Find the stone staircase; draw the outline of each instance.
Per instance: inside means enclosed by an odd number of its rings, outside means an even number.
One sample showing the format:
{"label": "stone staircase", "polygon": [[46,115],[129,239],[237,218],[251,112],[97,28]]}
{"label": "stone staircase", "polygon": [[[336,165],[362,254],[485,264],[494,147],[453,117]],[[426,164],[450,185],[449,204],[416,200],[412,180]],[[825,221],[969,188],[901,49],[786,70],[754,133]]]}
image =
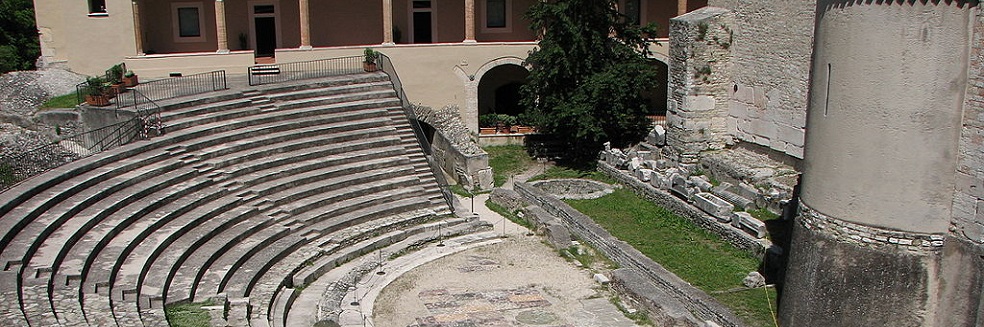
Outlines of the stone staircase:
{"label": "stone staircase", "polygon": [[68,164],[22,183],[0,195],[0,288],[6,301],[0,306],[0,326],[167,326],[164,304],[208,301],[225,308],[218,317],[231,325],[281,325],[298,288],[327,272],[340,262],[428,231],[424,226],[440,222],[466,231],[481,230],[483,226],[475,221],[448,217],[451,212],[386,75],[378,72],[262,87],[242,92],[226,92],[164,105],[163,119],[167,126],[165,135],[128,145]]}

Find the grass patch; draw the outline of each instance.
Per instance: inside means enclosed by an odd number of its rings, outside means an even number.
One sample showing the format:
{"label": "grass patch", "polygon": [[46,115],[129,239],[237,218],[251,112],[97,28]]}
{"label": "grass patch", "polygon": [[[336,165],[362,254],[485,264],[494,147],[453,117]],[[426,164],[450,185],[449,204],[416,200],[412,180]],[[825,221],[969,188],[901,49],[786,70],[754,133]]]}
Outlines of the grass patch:
{"label": "grass patch", "polygon": [[617,183],[616,181],[601,172],[594,170],[582,170],[560,166],[551,166],[542,174],[532,177],[529,181],[547,180],[554,179],[570,179],[574,178],[579,179],[589,179],[611,184]]}
{"label": "grass patch", "polygon": [[42,104],[41,109],[66,108],[75,108],[79,104],[77,92],[73,92],[71,93],[54,97],[46,101]]}
{"label": "grass patch", "polygon": [[165,306],[166,317],[170,326],[177,327],[210,327],[210,317],[207,311],[201,308],[213,305],[210,301],[199,303],[184,303]]}
{"label": "grass patch", "polygon": [[486,201],[485,203],[486,207],[502,216],[511,221],[530,230],[535,229],[531,222],[523,218],[521,218],[515,213],[510,211],[506,208],[502,206],[491,201]]}
{"label": "grass patch", "polygon": [[767,301],[764,292],[760,290],[751,290],[747,292],[712,293],[718,291],[724,291],[742,286],[742,280],[748,272],[758,270],[759,260],[746,253],[735,248],[715,234],[708,232],[689,221],[622,188],[601,198],[592,200],[568,200],[569,204],[590,217],[616,237],[628,243],[675,274],[716,298],[731,309],[751,326],[774,326],[769,303],[775,308],[775,296],[771,294],[771,301]]}
{"label": "grass patch", "polygon": [[496,187],[502,186],[507,181],[509,177],[520,173],[535,165],[536,161],[527,153],[525,147],[518,145],[512,145],[508,146],[495,146],[485,147],[484,149],[489,155],[489,164],[493,171],[494,182]]}
{"label": "grass patch", "polygon": [[780,215],[773,213],[764,207],[759,209],[747,211],[750,214],[755,218],[761,221],[780,219]]}

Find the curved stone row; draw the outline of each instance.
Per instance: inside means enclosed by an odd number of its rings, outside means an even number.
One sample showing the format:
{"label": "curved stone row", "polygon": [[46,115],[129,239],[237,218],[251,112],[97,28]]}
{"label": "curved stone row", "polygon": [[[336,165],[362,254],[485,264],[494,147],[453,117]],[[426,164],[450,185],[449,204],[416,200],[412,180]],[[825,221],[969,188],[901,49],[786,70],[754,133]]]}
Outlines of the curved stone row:
{"label": "curved stone row", "polygon": [[393,87],[384,73],[369,73],[302,83],[262,87],[242,92],[224,92],[165,105],[166,135],[140,141],[63,166],[0,193],[0,290],[5,301],[0,307],[0,324],[14,326],[166,326],[165,303],[213,301],[222,310],[212,322],[231,325],[281,325],[299,286],[332,269],[326,263],[310,270],[315,263],[353,257],[427,229],[412,227],[444,218],[450,211],[423,152],[409,127]]}

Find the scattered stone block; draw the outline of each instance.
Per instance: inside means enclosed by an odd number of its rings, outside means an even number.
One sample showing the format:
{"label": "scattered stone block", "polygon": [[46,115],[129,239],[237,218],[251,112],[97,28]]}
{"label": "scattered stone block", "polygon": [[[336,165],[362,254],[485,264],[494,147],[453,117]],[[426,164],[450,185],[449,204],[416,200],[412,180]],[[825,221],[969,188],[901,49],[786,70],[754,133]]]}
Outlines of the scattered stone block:
{"label": "scattered stone block", "polygon": [[749,214],[745,212],[737,212],[733,217],[733,226],[741,229],[759,238],[763,238],[767,235],[767,231],[765,223],[753,217]]}
{"label": "scattered stone block", "polygon": [[602,285],[607,285],[610,283],[610,279],[606,276],[603,274],[598,273],[593,275],[593,277],[595,281]]}
{"label": "scattered stone block", "polygon": [[643,162],[640,158],[636,157],[632,157],[629,162],[628,164],[628,168],[629,170],[634,172],[642,168],[642,162]]}
{"label": "scattered stone block", "polygon": [[645,160],[643,164],[645,168],[647,168],[653,170],[659,170],[662,168],[658,166],[658,161],[654,160]]}
{"label": "scattered stone block", "polygon": [[689,179],[690,183],[695,186],[703,192],[709,192],[713,187],[713,183],[712,185],[706,176],[691,176]]}
{"label": "scattered stone block", "polygon": [[686,178],[679,174],[671,175],[670,180],[671,183],[670,190],[674,193],[680,196],[689,201],[693,196],[693,190],[688,187],[687,183]]}
{"label": "scattered stone block", "polygon": [[636,153],[636,157],[642,160],[643,162],[648,161],[653,159],[653,156],[651,151],[639,151]]}
{"label": "scattered stone block", "polygon": [[652,175],[656,172],[650,169],[642,168],[644,169],[639,169],[636,173],[636,178],[644,182],[648,182],[652,179]]}
{"label": "scattered stone block", "polygon": [[744,219],[756,219],[747,212],[734,212],[733,214],[732,212],[732,217],[731,221],[733,227],[740,229],[742,228],[741,221]]}
{"label": "scattered stone block", "polygon": [[758,272],[754,271],[748,274],[743,280],[743,285],[750,288],[760,288],[766,286],[766,282],[765,277]]}
{"label": "scattered stone block", "polygon": [[654,172],[652,176],[649,184],[658,189],[665,190],[669,189],[671,184],[668,175],[658,172]]}
{"label": "scattered stone block", "polygon": [[661,147],[666,145],[666,132],[665,127],[657,125],[650,132],[647,136],[646,142],[657,147]]}
{"label": "scattered stone block", "polygon": [[757,207],[754,201],[747,199],[725,189],[718,187],[711,189],[711,193],[738,207],[748,210],[757,208]]}
{"label": "scattered stone block", "polygon": [[721,222],[726,223],[732,220],[731,214],[734,209],[734,206],[726,201],[710,193],[701,192],[694,195],[693,199],[694,203],[697,207],[718,219]]}

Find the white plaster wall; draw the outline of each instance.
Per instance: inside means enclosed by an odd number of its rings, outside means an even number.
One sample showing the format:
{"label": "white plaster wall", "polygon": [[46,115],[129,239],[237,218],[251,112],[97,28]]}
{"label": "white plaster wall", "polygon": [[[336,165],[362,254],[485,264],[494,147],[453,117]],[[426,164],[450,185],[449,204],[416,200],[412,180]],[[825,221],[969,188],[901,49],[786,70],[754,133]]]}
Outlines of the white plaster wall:
{"label": "white plaster wall", "polygon": [[125,56],[137,54],[131,0],[106,0],[107,16],[89,16],[88,1],[40,0],[35,0],[37,23],[42,43],[42,54],[48,62],[63,63],[71,70],[82,74],[91,75],[101,74],[111,66],[122,62]]}
{"label": "white plaster wall", "polygon": [[[860,224],[911,232],[942,233],[947,231],[953,192],[962,107],[967,75],[970,9],[944,3],[882,4],[826,0],[821,1],[816,34],[816,49],[813,64],[802,195],[804,203],[829,216]],[[828,64],[831,68],[829,81],[826,74]]]}

